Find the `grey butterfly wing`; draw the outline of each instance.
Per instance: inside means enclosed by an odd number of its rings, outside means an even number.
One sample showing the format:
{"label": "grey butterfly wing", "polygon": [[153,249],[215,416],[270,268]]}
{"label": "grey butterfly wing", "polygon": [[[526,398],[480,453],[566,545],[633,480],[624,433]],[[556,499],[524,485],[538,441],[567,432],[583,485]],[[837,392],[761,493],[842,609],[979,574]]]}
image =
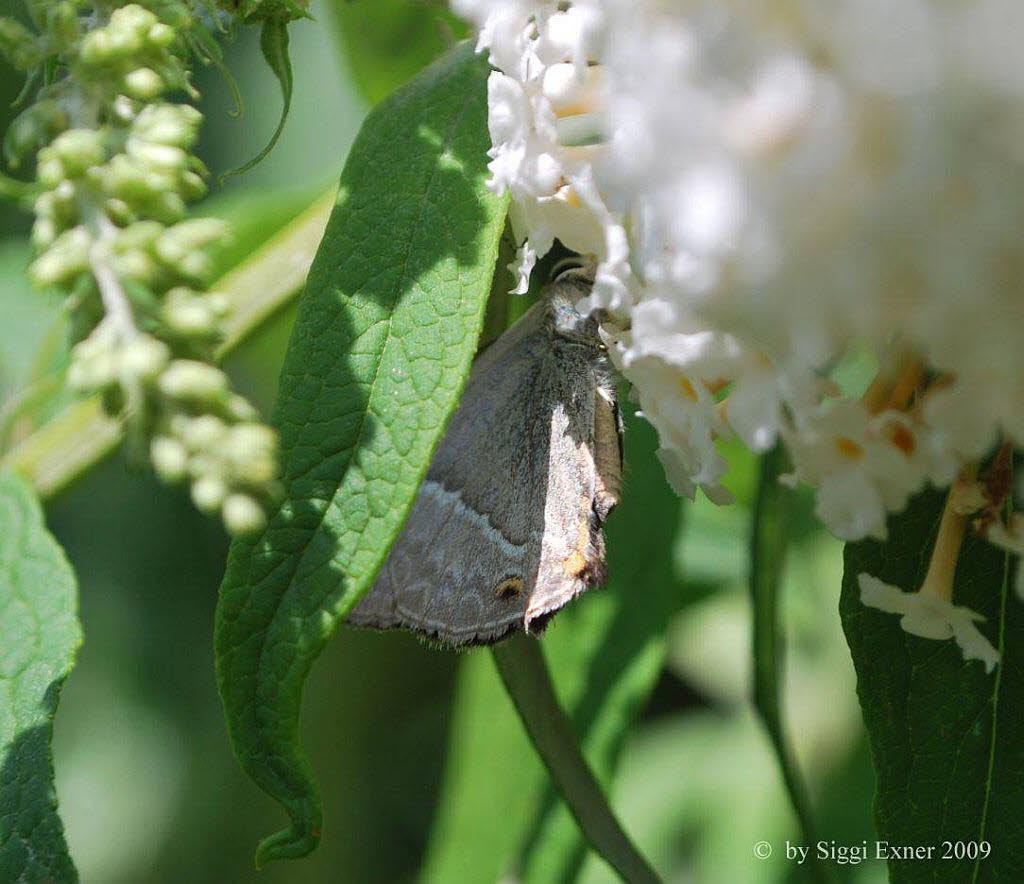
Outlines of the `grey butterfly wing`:
{"label": "grey butterfly wing", "polygon": [[595,518],[595,500],[615,501],[605,492],[610,483],[598,474],[595,426],[615,404],[601,388],[602,373],[592,350],[553,340],[546,306],[537,305],[478,359],[460,403],[439,446],[409,517],[374,585],[349,616],[349,624],[382,628],[407,628],[452,645],[489,642],[546,617],[599,578],[604,548],[599,529],[609,505]]}

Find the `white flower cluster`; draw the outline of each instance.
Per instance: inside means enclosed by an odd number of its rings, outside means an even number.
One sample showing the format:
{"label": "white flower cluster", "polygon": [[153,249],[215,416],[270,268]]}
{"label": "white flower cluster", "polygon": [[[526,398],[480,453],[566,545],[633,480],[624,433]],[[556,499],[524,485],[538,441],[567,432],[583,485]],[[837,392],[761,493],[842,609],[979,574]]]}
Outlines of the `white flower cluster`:
{"label": "white flower cluster", "polygon": [[[608,347],[660,437],[662,461],[673,487],[691,497],[698,487],[716,501],[728,497],[719,484],[726,467],[714,440],[732,432],[757,452],[784,440],[793,460],[793,478],[816,488],[817,514],[841,539],[886,538],[886,519],[929,483],[943,488],[1002,443],[1024,443],[1024,299],[1018,290],[1024,265],[1021,134],[1024,130],[1024,60],[1014,38],[1024,30],[1024,6],[1011,0],[941,4],[925,1],[838,0],[824,9],[812,0],[767,4],[744,0],[452,0],[453,8],[475,24],[495,70],[488,85],[493,187],[511,192],[522,282],[554,239],[599,261],[593,294],[582,307],[605,310]],[[856,352],[876,360],[879,374],[866,391],[840,391],[830,377],[836,366]],[[1002,543],[1015,551],[1022,543],[1007,534]],[[931,634],[966,634],[955,626]]]}

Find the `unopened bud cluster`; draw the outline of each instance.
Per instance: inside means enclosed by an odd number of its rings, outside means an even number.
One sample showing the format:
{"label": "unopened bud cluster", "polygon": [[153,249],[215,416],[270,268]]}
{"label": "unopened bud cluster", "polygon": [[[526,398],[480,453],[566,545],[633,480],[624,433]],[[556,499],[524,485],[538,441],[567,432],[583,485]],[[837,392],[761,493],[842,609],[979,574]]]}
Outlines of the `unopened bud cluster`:
{"label": "unopened bud cluster", "polygon": [[193,106],[166,100],[173,91],[196,95],[189,82],[189,54],[202,27],[187,2],[132,3],[118,7],[68,0],[34,7],[38,36],[13,21],[0,20],[0,49],[14,67],[31,74],[39,65],[58,66],[67,74],[42,90],[37,101],[14,121],[3,142],[6,161],[16,168],[34,154],[38,189],[32,238],[38,254],[29,271],[35,285],[65,290],[75,338],[69,370],[69,385],[84,393],[101,393],[108,412],[125,415],[130,431],[145,442],[155,469],[165,481],[189,481],[195,505],[207,512],[219,512],[232,534],[258,531],[277,492],[277,438],[246,400],[232,392],[223,371],[211,364],[226,306],[224,298],[205,289],[213,267],[205,249],[230,234],[222,220],[187,218],[187,204],[206,193],[206,170],[192,152],[202,117]]}

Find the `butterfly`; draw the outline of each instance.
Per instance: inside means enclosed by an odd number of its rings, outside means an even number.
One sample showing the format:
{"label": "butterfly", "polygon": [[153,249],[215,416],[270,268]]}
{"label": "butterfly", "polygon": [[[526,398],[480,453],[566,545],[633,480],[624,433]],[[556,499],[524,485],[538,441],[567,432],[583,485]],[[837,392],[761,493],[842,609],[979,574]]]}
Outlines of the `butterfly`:
{"label": "butterfly", "polygon": [[352,626],[407,629],[447,646],[490,644],[518,630],[539,631],[556,612],[585,590],[604,581],[605,567],[603,525],[620,497],[622,466],[622,425],[606,349],[599,336],[597,319],[579,314],[574,305],[591,290],[592,278],[589,268],[574,266],[556,274],[534,306],[479,356],[404,526],[372,586],[347,618]]}

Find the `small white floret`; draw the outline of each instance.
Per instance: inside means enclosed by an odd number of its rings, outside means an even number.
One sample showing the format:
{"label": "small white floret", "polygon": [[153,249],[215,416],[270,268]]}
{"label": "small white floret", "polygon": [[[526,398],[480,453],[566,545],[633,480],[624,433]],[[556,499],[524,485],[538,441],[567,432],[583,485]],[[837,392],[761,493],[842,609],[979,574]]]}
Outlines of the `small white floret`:
{"label": "small white floret", "polygon": [[906,592],[865,573],[859,573],[858,578],[862,604],[882,611],[901,615],[900,628],[913,635],[934,640],[954,639],[959,646],[966,660],[978,659],[984,664],[987,672],[992,672],[1001,655],[976,627],[975,623],[984,622],[985,618],[973,610],[960,606],[927,592]]}

